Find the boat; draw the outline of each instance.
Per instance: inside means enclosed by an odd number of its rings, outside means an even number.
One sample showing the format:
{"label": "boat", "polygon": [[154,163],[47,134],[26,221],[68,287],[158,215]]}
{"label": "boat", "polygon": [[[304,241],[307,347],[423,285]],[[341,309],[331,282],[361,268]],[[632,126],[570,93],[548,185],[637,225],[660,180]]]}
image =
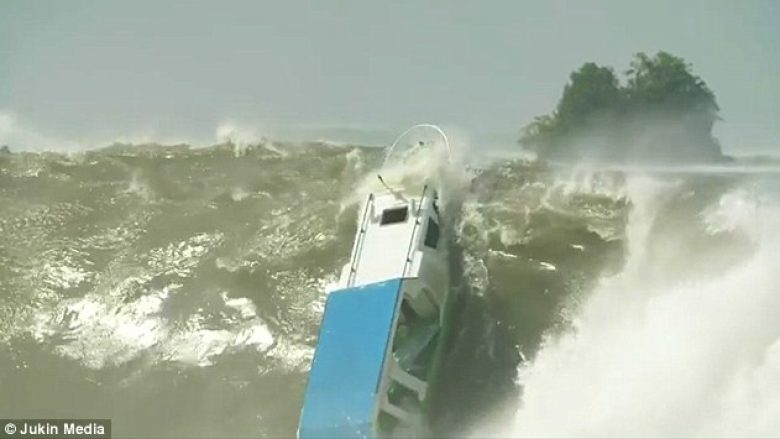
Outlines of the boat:
{"label": "boat", "polygon": [[382,173],[391,173],[412,162],[419,163],[419,152],[431,149],[431,139],[419,140],[432,132],[449,155],[449,143],[443,131],[434,125],[423,124],[413,127],[398,138],[390,148],[374,188],[369,191],[361,207],[349,262],[343,268],[337,287],[328,294],[304,398],[297,435],[300,439],[320,438],[424,437],[429,435],[448,331],[447,324],[455,298],[450,292],[446,237],[444,232],[439,183],[433,178],[422,179],[419,187]]}

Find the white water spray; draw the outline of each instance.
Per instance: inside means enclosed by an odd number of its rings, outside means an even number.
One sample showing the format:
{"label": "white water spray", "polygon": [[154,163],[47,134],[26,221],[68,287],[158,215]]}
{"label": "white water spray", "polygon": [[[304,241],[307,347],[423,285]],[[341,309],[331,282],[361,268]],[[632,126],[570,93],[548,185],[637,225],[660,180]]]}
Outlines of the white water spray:
{"label": "white water spray", "polygon": [[[699,217],[708,233],[738,232],[752,243],[749,255],[725,269],[713,268],[707,277],[686,276],[686,266],[670,273],[667,261],[648,251],[662,233],[654,222],[675,184],[635,176],[628,180],[628,192],[634,207],[627,230],[629,260],[621,274],[603,281],[582,308],[571,333],[547,340],[533,363],[519,372],[523,394],[513,427],[496,433],[503,437],[615,437],[660,436],[780,437],[780,273],[776,247],[780,246],[780,206],[776,200],[741,189],[727,193]],[[695,265],[718,256],[687,249],[685,242],[671,243],[665,251],[676,252]]]}

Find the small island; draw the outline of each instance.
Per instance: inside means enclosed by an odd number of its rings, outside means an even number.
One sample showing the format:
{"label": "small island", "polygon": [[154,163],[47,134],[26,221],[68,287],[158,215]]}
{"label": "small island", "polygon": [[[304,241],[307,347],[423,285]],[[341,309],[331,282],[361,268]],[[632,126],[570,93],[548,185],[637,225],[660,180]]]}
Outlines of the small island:
{"label": "small island", "polygon": [[555,110],[550,115],[540,116],[524,128],[520,143],[525,148],[535,152],[540,159],[566,161],[585,160],[619,162],[720,162],[728,160],[712,133],[713,124],[719,119],[719,108],[715,96],[703,79],[693,74],[691,65],[682,59],[665,52],[659,52],[653,58],[643,53],[636,54],[625,74],[625,82],[621,83],[612,68],[589,62],[572,73]]}

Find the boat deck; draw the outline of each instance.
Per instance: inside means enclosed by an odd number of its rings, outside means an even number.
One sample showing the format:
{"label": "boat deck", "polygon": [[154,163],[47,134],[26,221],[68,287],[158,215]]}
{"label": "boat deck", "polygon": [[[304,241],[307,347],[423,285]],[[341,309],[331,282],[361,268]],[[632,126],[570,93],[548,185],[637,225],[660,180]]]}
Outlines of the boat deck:
{"label": "boat deck", "polygon": [[375,419],[378,411],[377,398],[389,358],[394,324],[402,295],[401,278],[389,281],[335,291],[328,297],[315,358],[311,368],[298,437],[356,438],[373,437]]}

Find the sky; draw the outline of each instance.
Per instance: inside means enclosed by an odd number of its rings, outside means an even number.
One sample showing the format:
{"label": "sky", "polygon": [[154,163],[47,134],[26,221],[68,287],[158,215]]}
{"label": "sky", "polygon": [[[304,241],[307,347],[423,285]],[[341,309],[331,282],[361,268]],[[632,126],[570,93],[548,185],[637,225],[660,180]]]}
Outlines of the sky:
{"label": "sky", "polygon": [[214,141],[218,131],[239,131],[256,136],[285,137],[303,136],[346,137],[366,132],[383,142],[388,135],[418,122],[438,123],[459,130],[475,142],[513,143],[523,125],[553,109],[571,72],[589,60],[625,71],[633,53],[664,50],[686,59],[714,91],[722,110],[716,133],[727,153],[780,153],[780,1],[502,1],[391,1],[164,1],[0,1],[0,143],[33,148],[56,143],[78,147],[111,140]]}

